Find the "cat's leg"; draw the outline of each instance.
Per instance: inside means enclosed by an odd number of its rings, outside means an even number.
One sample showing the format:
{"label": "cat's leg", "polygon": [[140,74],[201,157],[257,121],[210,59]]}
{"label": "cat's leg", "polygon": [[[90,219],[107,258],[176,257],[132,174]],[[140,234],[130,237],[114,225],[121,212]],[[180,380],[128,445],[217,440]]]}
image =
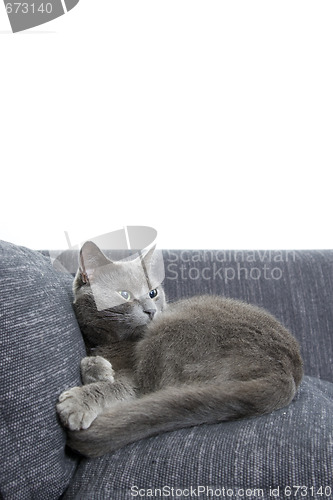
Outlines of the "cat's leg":
{"label": "cat's leg", "polygon": [[63,425],[71,430],[87,429],[100,413],[101,414],[104,410],[109,409],[117,403],[125,400],[132,399],[136,397],[132,374],[123,372],[114,379],[112,374],[110,379],[96,381],[80,387],[74,387],[63,392],[59,397],[59,401],[56,406],[59,417]]}
{"label": "cat's leg", "polygon": [[62,421],[66,425],[70,428],[87,428],[100,412],[101,409],[109,406],[103,400],[102,393],[106,398],[109,392],[106,384],[101,385],[101,382],[114,383],[114,372],[110,362],[101,356],[87,356],[81,360],[80,368],[82,381],[85,386],[91,385],[91,387],[83,389],[80,387],[74,387],[64,392],[60,395],[57,410]]}
{"label": "cat's leg", "polygon": [[101,356],[87,356],[81,360],[81,376],[83,384],[85,385],[100,381],[105,381],[114,382],[114,372],[111,363],[107,360]]}

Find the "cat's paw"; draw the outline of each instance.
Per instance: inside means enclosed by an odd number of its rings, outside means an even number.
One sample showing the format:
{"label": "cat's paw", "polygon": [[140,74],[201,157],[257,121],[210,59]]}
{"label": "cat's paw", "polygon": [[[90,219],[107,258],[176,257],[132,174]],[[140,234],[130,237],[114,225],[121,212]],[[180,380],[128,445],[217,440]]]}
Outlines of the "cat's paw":
{"label": "cat's paw", "polygon": [[90,397],[89,399],[89,394],[85,394],[84,387],[75,387],[63,392],[59,397],[59,401],[56,406],[59,417],[63,425],[71,430],[76,430],[87,429],[99,414],[98,407]]}
{"label": "cat's paw", "polygon": [[81,377],[84,385],[100,381],[108,381],[112,383],[114,382],[114,372],[112,366],[110,362],[104,358],[100,356],[87,356],[81,360]]}

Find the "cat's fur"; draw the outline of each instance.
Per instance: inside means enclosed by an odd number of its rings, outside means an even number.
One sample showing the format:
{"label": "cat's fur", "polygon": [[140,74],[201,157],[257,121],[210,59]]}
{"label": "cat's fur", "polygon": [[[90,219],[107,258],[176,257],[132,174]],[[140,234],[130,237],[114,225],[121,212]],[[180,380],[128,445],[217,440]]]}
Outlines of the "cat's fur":
{"label": "cat's fur", "polygon": [[[273,411],[290,403],[302,378],[302,362],[296,340],[277,320],[264,310],[241,302],[217,296],[198,296],[167,305],[162,287],[157,287],[158,295],[152,299],[146,291],[149,283],[149,268],[153,268],[151,251],[143,260],[139,258],[134,261],[111,263],[92,242],[87,242],[81,250],[81,264],[74,282],[75,310],[90,356],[83,359],[81,365],[82,378],[85,385],[65,391],[60,397],[57,409],[63,424],[69,428],[69,446],[87,456],[98,456],[140,439],[181,428],[259,415]],[[93,283],[112,304],[113,296],[123,290],[133,292],[130,300],[99,311],[96,306],[92,290]],[[147,282],[142,284],[142,264],[146,271]]]}

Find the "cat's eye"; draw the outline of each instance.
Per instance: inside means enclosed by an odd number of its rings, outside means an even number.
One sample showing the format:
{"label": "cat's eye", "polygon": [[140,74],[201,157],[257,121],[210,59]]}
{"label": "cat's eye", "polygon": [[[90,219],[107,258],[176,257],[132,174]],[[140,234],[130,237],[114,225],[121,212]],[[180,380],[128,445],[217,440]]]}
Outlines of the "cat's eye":
{"label": "cat's eye", "polygon": [[149,296],[151,299],[155,298],[158,294],[158,293],[157,289],[154,289],[149,292]]}
{"label": "cat's eye", "polygon": [[131,298],[131,293],[127,291],[123,290],[119,291],[118,290],[118,294],[126,301],[129,301]]}

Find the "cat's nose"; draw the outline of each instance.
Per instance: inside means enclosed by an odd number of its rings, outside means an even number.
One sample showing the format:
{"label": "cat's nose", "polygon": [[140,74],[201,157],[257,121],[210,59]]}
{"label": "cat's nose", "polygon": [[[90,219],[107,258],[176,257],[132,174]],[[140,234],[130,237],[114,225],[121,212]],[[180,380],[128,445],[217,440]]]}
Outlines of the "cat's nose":
{"label": "cat's nose", "polygon": [[145,309],[144,312],[148,315],[150,320],[152,320],[153,319],[156,312],[156,310],[154,309]]}

